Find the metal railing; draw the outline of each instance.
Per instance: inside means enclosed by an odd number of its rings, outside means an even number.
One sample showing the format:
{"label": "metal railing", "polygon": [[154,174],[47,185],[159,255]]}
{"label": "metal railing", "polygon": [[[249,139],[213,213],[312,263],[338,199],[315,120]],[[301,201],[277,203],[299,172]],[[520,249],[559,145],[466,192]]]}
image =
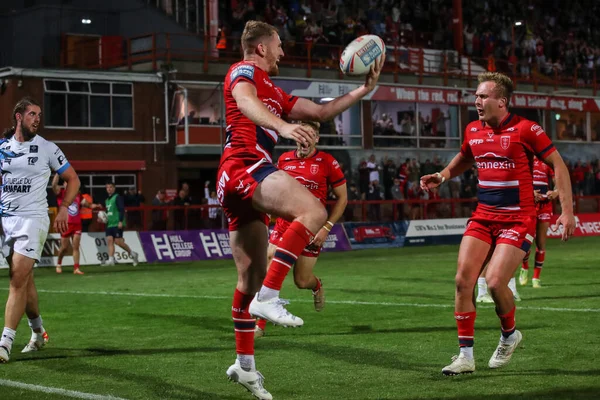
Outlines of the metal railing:
{"label": "metal railing", "polygon": [[[131,70],[135,64],[149,63],[152,70],[158,70],[160,63],[170,64],[174,61],[194,61],[202,64],[204,73],[209,72],[209,64],[217,62],[232,63],[240,60],[242,56],[238,38],[186,33],[172,33],[158,32],[123,39],[123,53],[114,52],[114,42],[110,43],[112,51],[102,51],[103,43],[96,38],[79,42],[69,50],[63,45],[61,60],[61,66],[67,68],[71,67],[97,69],[125,67]],[[490,59],[462,56],[455,51],[434,50],[421,47],[411,47],[410,43],[405,46],[387,46],[387,58],[383,73],[392,75],[394,82],[398,82],[401,75],[415,75],[421,85],[425,76],[437,76],[442,78],[445,86],[450,78],[458,78],[465,79],[468,87],[474,86],[478,73],[488,70]],[[512,64],[505,60],[494,60],[493,69],[506,73],[513,78],[516,86],[520,83],[526,82],[533,85],[536,90],[539,85],[566,86],[577,88],[591,88],[595,96],[597,89],[597,69],[588,69],[584,66],[575,66],[572,71],[560,71],[554,67],[550,75],[539,71],[535,64],[527,66],[531,73],[523,74],[518,64]],[[286,41],[282,44],[286,55],[280,62],[280,66],[303,69],[307,77],[311,77],[314,69],[335,70],[341,79],[344,75],[339,69],[339,59],[344,47],[322,43]],[[97,48],[101,58],[93,57],[88,60],[82,60],[77,54],[88,52],[90,46]],[[66,60],[77,60],[70,63]]]}
{"label": "metal railing", "polygon": [[[475,209],[477,204],[477,198],[468,199],[402,200],[403,201],[389,200],[371,201],[361,200],[349,201],[343,216],[339,222],[353,222],[376,221],[386,222],[404,220],[438,219],[447,218],[468,218]],[[148,206],[144,205],[139,207],[126,207],[126,230],[147,231],[202,229],[224,229],[228,227],[220,206],[206,205],[174,206]],[[574,213],[600,213],[600,195],[594,196],[574,196]],[[94,211],[94,218],[89,231],[103,231],[106,227],[96,219],[97,211]],[[561,212],[559,204],[555,201],[554,206],[555,213]],[[327,206],[328,210],[334,205],[336,201],[328,201]],[[217,210],[211,213],[210,209]]]}

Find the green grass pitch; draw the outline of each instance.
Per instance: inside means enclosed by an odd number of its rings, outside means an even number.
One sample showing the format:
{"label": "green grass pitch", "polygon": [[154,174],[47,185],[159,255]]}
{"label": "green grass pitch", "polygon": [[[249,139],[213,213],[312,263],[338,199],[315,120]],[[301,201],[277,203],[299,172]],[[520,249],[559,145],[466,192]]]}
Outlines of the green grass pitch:
{"label": "green grass pitch", "polygon": [[[289,277],[281,296],[291,299],[290,311],[304,318],[305,326],[299,330],[268,326],[266,337],[256,340],[257,367],[265,376],[265,386],[276,399],[387,399],[486,399],[588,399],[600,397],[599,339],[600,317],[600,238],[576,238],[569,242],[550,241],[542,276],[543,289],[519,288],[523,301],[517,304],[517,326],[525,336],[508,367],[493,371],[486,366],[500,336],[499,322],[491,306],[479,306],[475,334],[476,373],[464,376],[444,377],[440,371],[458,351],[457,336],[453,313],[454,278],[458,246],[447,246],[378,250],[323,254],[315,270],[324,282],[328,302],[323,313],[314,312],[310,292],[296,289]],[[235,359],[234,336],[230,309],[236,274],[232,261],[84,268],[86,276],[73,276],[69,267],[59,276],[51,268],[35,271],[42,313],[51,341],[42,352],[20,354],[30,335],[25,318],[19,327],[10,363],[0,366],[0,399],[124,398],[129,399],[253,399],[241,386],[228,383],[224,372]],[[0,301],[4,305],[8,291],[8,270],[0,270]],[[41,391],[10,386],[15,383],[37,385]]]}

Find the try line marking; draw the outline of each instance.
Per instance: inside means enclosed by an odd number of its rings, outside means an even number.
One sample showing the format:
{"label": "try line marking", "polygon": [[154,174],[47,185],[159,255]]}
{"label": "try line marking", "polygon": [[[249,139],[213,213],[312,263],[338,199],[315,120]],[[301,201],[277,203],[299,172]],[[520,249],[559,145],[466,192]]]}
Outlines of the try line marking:
{"label": "try line marking", "polygon": [[[142,293],[128,292],[96,291],[79,291],[57,290],[50,290],[38,289],[38,293],[65,294],[99,295],[114,296],[147,297],[152,298],[184,298],[195,299],[218,300],[231,300],[230,296],[191,295],[163,294]],[[454,304],[438,304],[416,303],[386,302],[375,302],[348,300],[327,300],[327,303],[332,304],[354,305],[377,306],[405,307],[428,308],[453,308]],[[521,310],[564,312],[600,313],[600,309],[596,308],[567,308],[555,307],[525,306],[520,305],[517,307]],[[293,302],[304,303],[312,303],[313,300],[294,299]],[[485,306],[477,305],[481,308],[493,308],[493,306]],[[4,288],[0,288],[0,290],[8,291]]]}
{"label": "try line marking", "polygon": [[30,384],[10,380],[0,379],[0,386],[10,387],[49,394],[55,394],[79,399],[100,400],[127,400],[122,398],[118,397],[93,394],[63,389]]}

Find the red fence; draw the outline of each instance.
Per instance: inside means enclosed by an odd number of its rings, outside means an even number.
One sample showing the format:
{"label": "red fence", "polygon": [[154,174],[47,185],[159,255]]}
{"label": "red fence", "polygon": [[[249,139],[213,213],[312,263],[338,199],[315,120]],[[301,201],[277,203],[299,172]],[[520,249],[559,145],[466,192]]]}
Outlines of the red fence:
{"label": "red fence", "polygon": [[[61,68],[111,69],[118,67],[127,67],[130,71],[135,64],[148,63],[156,71],[160,62],[170,64],[174,61],[195,61],[203,64],[203,72],[208,73],[210,64],[215,62],[232,63],[241,60],[241,50],[239,46],[239,38],[225,38],[187,33],[152,33],[128,38],[120,38],[121,44],[117,43],[119,37],[93,38],[63,34],[61,54]],[[421,84],[424,76],[441,76],[447,86],[449,78],[465,78],[469,87],[474,84],[479,73],[489,68],[490,62],[489,58],[457,57],[455,52],[434,51],[423,47],[423,34],[413,36],[406,36],[403,46],[387,46],[387,60],[383,73],[393,74],[394,82],[399,82],[399,75],[414,75]],[[493,60],[494,70],[502,71],[512,77],[516,87],[520,81],[532,84],[537,89],[537,85],[585,87],[591,88],[596,96],[597,82],[596,69],[589,70],[583,65],[576,66],[573,71],[559,73],[554,67],[550,74],[542,73],[535,64],[529,66],[530,72],[522,74],[521,68],[507,60]],[[281,61],[279,65],[306,70],[306,77],[311,77],[314,69],[337,70],[341,79],[343,75],[338,67],[339,57],[343,50],[342,46],[309,41],[287,41],[282,44],[286,55]],[[220,49],[215,48],[221,39]]]}
{"label": "red fence", "polygon": [[[339,222],[358,221],[393,221],[406,219],[410,220],[469,217],[477,204],[477,199],[440,199],[438,200],[416,200],[396,201],[392,200],[370,201],[349,201],[345,213]],[[144,206],[138,207],[130,207],[126,209],[127,215],[127,229],[140,231],[155,230],[176,230],[224,228],[228,225],[222,215],[220,206],[199,205],[183,206]],[[600,196],[575,196],[574,201],[574,213],[600,213]],[[100,231],[104,229],[103,225],[94,219],[90,231]],[[561,211],[557,201],[554,206],[556,214]],[[329,209],[336,202],[328,202]]]}

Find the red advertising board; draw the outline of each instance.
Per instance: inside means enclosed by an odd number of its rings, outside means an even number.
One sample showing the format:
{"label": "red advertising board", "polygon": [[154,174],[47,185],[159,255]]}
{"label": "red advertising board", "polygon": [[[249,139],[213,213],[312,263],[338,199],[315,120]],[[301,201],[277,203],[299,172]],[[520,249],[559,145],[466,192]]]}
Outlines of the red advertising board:
{"label": "red advertising board", "polygon": [[[600,213],[590,213],[586,214],[579,214],[575,216],[576,224],[576,228],[573,235],[574,237],[589,236],[600,236]],[[554,215],[551,221],[551,224],[548,230],[547,234],[549,238],[561,238],[563,228],[561,225],[557,230],[556,221],[560,215]]]}

